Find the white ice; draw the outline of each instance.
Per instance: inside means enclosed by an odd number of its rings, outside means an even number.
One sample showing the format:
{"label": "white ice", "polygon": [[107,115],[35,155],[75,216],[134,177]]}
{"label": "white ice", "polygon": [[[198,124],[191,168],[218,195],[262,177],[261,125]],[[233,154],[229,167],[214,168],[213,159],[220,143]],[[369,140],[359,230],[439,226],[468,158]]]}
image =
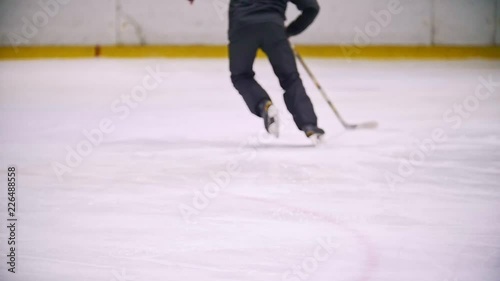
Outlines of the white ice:
{"label": "white ice", "polygon": [[[303,80],[328,137],[322,146],[313,147],[293,123],[281,97],[282,91],[266,60],[259,60],[255,67],[257,78],[269,92],[281,112],[284,123],[280,140],[271,139],[264,134],[261,120],[250,113],[230,83],[227,60],[84,60],[0,61],[0,220],[0,280],[30,281],[154,281],[159,280],[318,281],[499,281],[500,274],[500,62],[485,61],[431,62],[374,62],[307,59],[311,67],[345,118],[350,122],[379,121],[378,130],[344,131],[305,73],[301,71]],[[16,274],[7,271],[7,200],[6,171],[9,164],[17,167],[17,209]],[[68,150],[85,144],[84,130],[97,130],[102,120],[108,120],[115,131],[103,134],[102,143],[87,148],[80,162],[67,163]],[[130,116],[111,108],[124,105],[121,100],[131,96],[149,75],[147,68],[160,71],[162,83],[148,90],[143,101],[130,101]],[[422,153],[416,143],[431,140],[435,130],[446,138],[427,145]],[[452,110],[466,101],[462,117]],[[483,88],[480,79],[496,81]],[[401,165],[411,157],[413,164]],[[481,98],[474,97],[479,86]]]}

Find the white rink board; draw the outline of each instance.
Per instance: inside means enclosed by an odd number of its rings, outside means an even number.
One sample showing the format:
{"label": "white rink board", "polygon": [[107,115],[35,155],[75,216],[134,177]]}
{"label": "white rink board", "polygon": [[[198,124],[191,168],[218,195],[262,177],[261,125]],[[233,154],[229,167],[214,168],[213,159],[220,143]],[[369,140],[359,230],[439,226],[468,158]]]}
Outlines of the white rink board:
{"label": "white rink board", "polygon": [[[297,38],[297,42],[304,44],[356,44],[360,42],[364,45],[377,44],[416,45],[447,44],[482,45],[492,45],[499,29],[498,14],[494,12],[500,0],[483,0],[479,1],[461,0],[456,1],[408,0],[319,0],[322,10],[316,23],[305,33]],[[175,1],[153,0],[136,1],[132,0],[57,0],[68,3],[61,6],[58,13],[29,40],[23,41],[21,45],[51,45],[140,44],[225,44],[227,40],[227,11],[229,0],[198,0],[195,5],[189,5],[186,0]],[[22,17],[32,19],[35,14],[44,10],[40,7],[38,0],[5,0],[0,2],[0,45],[7,46],[11,44],[12,34],[22,35],[22,30],[25,26]],[[401,3],[403,11],[397,14],[393,14],[387,24],[370,27],[375,20],[374,13],[389,9],[390,3]],[[368,40],[358,40],[360,30],[367,32],[371,27],[373,31]],[[298,14],[294,7],[288,11],[289,21]],[[56,0],[41,0],[49,3]]]}
{"label": "white rink board", "polygon": [[[115,22],[115,0],[57,0],[61,3],[52,1],[53,5],[40,5],[38,0],[1,0],[0,5],[0,45],[9,46],[15,41],[14,45],[81,45],[112,44],[116,43],[115,35],[116,31]],[[48,0],[42,0],[46,4]],[[22,38],[16,40],[11,38]]]}
{"label": "white rink board", "polygon": [[[500,45],[500,21],[497,17],[496,22],[496,26],[495,28],[496,32],[495,41],[496,45]],[[496,11],[496,15],[500,15],[500,0],[497,0]]]}
{"label": "white rink board", "polygon": [[453,45],[465,45],[469,44],[476,45],[493,45],[495,38],[495,32],[499,24],[496,17],[496,0],[484,0],[480,1],[460,0],[441,0],[435,2],[435,36],[434,40],[436,44]]}

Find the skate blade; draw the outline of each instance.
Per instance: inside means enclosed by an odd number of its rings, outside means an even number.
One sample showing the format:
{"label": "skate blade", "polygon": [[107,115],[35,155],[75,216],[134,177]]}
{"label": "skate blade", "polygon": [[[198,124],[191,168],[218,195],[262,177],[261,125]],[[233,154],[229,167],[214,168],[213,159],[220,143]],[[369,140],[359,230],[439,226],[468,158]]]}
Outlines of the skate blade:
{"label": "skate blade", "polygon": [[268,114],[270,118],[274,119],[274,122],[268,126],[268,133],[274,136],[274,137],[279,138],[280,123],[279,116],[279,112],[275,106],[273,105],[271,105],[268,110]]}
{"label": "skate blade", "polygon": [[308,137],[310,139],[314,146],[317,146],[323,143],[323,135],[318,134],[314,134]]}

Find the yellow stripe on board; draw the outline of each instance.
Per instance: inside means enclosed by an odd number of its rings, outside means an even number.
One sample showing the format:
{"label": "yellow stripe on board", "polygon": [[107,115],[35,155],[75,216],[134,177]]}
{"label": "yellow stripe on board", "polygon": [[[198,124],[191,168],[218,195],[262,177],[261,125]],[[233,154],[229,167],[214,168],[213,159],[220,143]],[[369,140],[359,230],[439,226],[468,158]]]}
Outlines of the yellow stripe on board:
{"label": "yellow stripe on board", "polygon": [[95,56],[95,46],[40,46],[38,47],[0,47],[0,60],[9,59],[37,59],[60,58],[87,58]]}
{"label": "yellow stripe on board", "polygon": [[155,57],[178,58],[224,58],[228,57],[228,51],[226,46],[194,46],[188,45],[190,46],[105,46],[101,47],[101,57],[118,58],[140,58]]}
{"label": "yellow stripe on board", "polygon": [[500,59],[500,47],[477,47],[447,46],[301,46],[296,48],[304,56],[315,57],[347,59],[436,59],[469,59],[473,58],[494,59]]}
{"label": "yellow stripe on board", "polygon": [[[58,58],[90,58],[94,57],[113,58],[227,58],[228,54],[227,46],[193,46],[188,46],[54,46],[32,47],[0,47],[0,59],[35,59]],[[305,57],[331,58],[342,59],[360,59],[395,60],[410,59],[414,60],[443,59],[500,59],[500,47],[475,47],[445,46],[332,46],[297,46],[298,51]],[[261,51],[258,57],[264,57]]]}

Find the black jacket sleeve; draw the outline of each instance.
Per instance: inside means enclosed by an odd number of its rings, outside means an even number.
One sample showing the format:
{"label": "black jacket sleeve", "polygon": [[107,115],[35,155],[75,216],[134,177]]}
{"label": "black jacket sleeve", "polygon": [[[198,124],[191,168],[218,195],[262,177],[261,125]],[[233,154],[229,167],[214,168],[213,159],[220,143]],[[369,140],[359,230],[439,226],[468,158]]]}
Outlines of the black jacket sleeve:
{"label": "black jacket sleeve", "polygon": [[303,13],[294,21],[287,27],[287,36],[294,36],[299,34],[309,27],[318,15],[320,8],[317,0],[291,0],[291,2],[295,4],[300,11]]}

